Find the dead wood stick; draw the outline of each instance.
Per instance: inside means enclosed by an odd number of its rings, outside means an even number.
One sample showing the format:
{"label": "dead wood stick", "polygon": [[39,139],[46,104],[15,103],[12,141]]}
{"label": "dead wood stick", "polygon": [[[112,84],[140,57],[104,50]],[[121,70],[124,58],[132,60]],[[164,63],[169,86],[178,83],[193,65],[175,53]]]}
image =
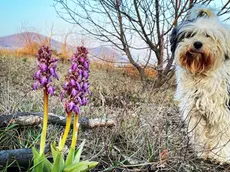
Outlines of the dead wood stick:
{"label": "dead wood stick", "polygon": [[[25,126],[38,125],[42,123],[43,117],[43,113],[41,112],[18,112],[13,114],[7,115],[0,115],[0,128],[5,127],[11,124],[17,124],[21,126]],[[89,119],[85,117],[81,117],[79,121],[80,126],[90,129],[98,127],[112,127],[116,125],[115,121],[111,119],[105,119],[99,118],[93,119]],[[66,122],[66,118],[65,117],[60,115],[56,115],[52,113],[49,113],[48,122],[50,124],[54,124],[58,125],[65,126]]]}
{"label": "dead wood stick", "polygon": [[31,149],[16,149],[14,150],[4,150],[0,151],[0,166],[4,167],[5,166],[11,164],[12,166],[16,166],[18,164],[23,167],[28,167],[31,162],[33,157]]}
{"label": "dead wood stick", "polygon": [[[9,171],[13,171],[13,169],[18,169],[18,167],[22,168],[26,168],[26,169],[33,166],[33,158],[32,149],[26,148],[22,149],[18,149],[8,150],[1,150],[0,153],[0,169],[2,169],[8,165],[11,170]],[[45,150],[45,153],[49,152],[48,151],[47,147]]]}

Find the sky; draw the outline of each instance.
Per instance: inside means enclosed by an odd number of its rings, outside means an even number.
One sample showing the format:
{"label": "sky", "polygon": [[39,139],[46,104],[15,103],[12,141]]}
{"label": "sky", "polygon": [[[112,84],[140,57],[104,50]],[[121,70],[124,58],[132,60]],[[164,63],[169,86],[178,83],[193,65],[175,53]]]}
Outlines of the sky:
{"label": "sky", "polygon": [[38,32],[44,35],[49,35],[50,33],[50,29],[54,23],[54,30],[57,32],[65,32],[72,28],[74,26],[62,20],[57,14],[53,6],[54,1],[52,0],[2,0],[0,6],[0,19],[1,23],[0,28],[0,36],[5,36],[21,32],[22,25],[29,29],[27,30],[29,31],[33,31]]}
{"label": "sky", "polygon": [[[74,26],[70,24],[61,19],[56,13],[56,12],[53,6],[54,1],[52,0],[2,0],[0,6],[0,19],[1,23],[0,28],[0,36],[5,36],[16,33],[21,32],[21,27],[27,25],[25,26],[29,28],[32,30],[31,28],[35,28],[34,32],[35,31],[36,31],[45,35],[49,35],[50,29],[53,23],[54,25],[54,29],[58,32],[66,32],[71,28]],[[219,1],[215,0],[214,2],[218,2]]]}
{"label": "sky", "polygon": [[[0,37],[22,32],[23,31],[30,31],[37,32],[44,35],[49,36],[52,25],[54,25],[54,30],[57,34],[51,38],[62,41],[64,36],[59,36],[68,32],[74,26],[66,22],[58,16],[53,6],[54,0],[2,0],[0,6]],[[102,44],[91,38],[81,38],[81,34],[76,34],[71,36],[72,42],[70,39],[69,43],[76,42],[75,40],[87,39],[91,47]],[[214,4],[220,4],[219,0],[214,0]],[[21,30],[23,25],[27,30]],[[224,0],[222,1],[228,1]]]}

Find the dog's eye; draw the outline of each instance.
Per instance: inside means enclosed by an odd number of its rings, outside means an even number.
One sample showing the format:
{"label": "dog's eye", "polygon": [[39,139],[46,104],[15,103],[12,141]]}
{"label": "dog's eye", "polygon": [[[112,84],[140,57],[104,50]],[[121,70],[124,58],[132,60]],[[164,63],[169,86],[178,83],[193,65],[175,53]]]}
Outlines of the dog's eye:
{"label": "dog's eye", "polygon": [[189,33],[185,35],[185,38],[190,38],[191,37],[191,33]]}
{"label": "dog's eye", "polygon": [[182,41],[183,39],[188,38],[186,39],[193,37],[195,34],[192,32],[188,32],[186,33],[180,34],[179,37],[178,42]]}
{"label": "dog's eye", "polygon": [[202,11],[198,14],[197,18],[198,17],[208,16],[207,12],[203,11]]}
{"label": "dog's eye", "polygon": [[193,37],[194,34],[192,33],[186,33],[184,37],[185,38],[189,38]]}
{"label": "dog's eye", "polygon": [[210,35],[209,34],[205,34],[206,37],[209,38],[210,38]]}

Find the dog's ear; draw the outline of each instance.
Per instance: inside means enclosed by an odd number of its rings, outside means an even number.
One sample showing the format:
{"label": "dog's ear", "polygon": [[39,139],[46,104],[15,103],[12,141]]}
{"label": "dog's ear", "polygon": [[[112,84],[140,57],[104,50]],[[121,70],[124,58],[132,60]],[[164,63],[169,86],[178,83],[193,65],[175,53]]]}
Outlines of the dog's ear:
{"label": "dog's ear", "polygon": [[186,20],[195,20],[201,17],[206,17],[211,18],[209,17],[213,18],[217,18],[217,11],[213,9],[206,6],[195,5],[194,7],[193,7],[189,10],[186,18],[188,19]]}
{"label": "dog's ear", "polygon": [[177,36],[178,38],[178,27],[174,27],[171,33],[170,38],[170,39],[171,50],[173,57],[177,46],[178,40]]}

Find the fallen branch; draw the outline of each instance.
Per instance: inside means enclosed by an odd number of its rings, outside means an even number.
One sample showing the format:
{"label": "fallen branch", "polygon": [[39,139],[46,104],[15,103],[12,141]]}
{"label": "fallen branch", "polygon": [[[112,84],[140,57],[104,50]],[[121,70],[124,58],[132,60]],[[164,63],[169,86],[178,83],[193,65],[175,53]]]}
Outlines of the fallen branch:
{"label": "fallen branch", "polygon": [[[18,113],[7,115],[0,115],[0,128],[5,127],[11,124],[17,124],[21,126],[25,126],[38,125],[42,123],[43,117],[43,113],[41,112],[18,112]],[[86,129],[90,129],[100,127],[112,127],[116,125],[115,121],[110,119],[102,119],[98,118],[94,119],[89,119],[85,117],[81,117],[79,121],[80,126],[86,128]],[[48,122],[50,124],[54,124],[58,125],[65,126],[66,122],[66,118],[63,116],[58,115],[51,113],[49,113],[49,117]]]}
{"label": "fallen branch", "polygon": [[[6,170],[12,171],[19,168],[24,168],[26,169],[33,166],[33,161],[32,163],[33,157],[32,150],[28,148],[24,148],[26,149],[20,149],[8,150],[4,150],[0,151],[0,169],[3,169],[4,167],[9,166],[9,169]],[[46,148],[45,153],[49,151]],[[16,171],[18,171],[17,169]]]}
{"label": "fallen branch", "polygon": [[0,166],[4,167],[10,164],[15,167],[18,163],[21,167],[28,167],[29,165],[32,161],[33,156],[32,154],[32,150],[30,149],[17,149],[13,150],[4,150],[0,151]]}

